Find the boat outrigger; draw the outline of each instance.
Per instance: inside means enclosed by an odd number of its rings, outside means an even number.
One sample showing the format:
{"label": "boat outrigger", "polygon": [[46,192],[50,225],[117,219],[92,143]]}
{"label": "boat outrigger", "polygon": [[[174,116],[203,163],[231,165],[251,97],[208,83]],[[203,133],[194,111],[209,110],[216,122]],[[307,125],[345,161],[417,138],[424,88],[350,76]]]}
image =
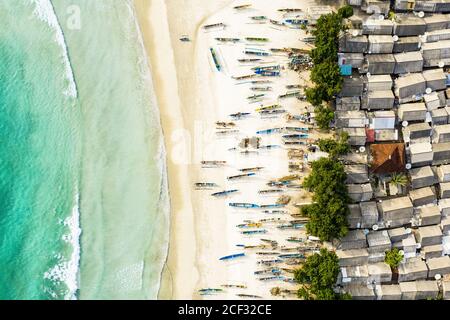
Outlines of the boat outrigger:
{"label": "boat outrigger", "polygon": [[220,196],[224,196],[234,193],[238,192],[238,190],[237,189],[233,189],[231,190],[227,190],[219,192],[212,193],[211,196],[215,196],[216,197]]}
{"label": "boat outrigger", "polygon": [[220,71],[221,71],[221,66],[219,62],[216,54],[213,48],[210,48],[211,56],[212,54],[213,61],[215,65],[217,70]]}
{"label": "boat outrigger", "polygon": [[237,253],[239,254],[235,254],[229,255],[219,258],[219,260],[223,261],[232,260],[240,257],[244,257],[245,255],[245,253]]}

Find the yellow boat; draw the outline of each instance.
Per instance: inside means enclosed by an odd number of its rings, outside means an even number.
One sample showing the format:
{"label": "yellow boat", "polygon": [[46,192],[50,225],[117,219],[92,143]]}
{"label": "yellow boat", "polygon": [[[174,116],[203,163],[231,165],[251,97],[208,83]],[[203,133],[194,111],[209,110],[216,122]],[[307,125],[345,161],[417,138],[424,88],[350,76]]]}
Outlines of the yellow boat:
{"label": "yellow boat", "polygon": [[254,110],[258,112],[266,110],[271,110],[281,107],[280,105],[276,104],[273,105],[265,106],[260,107]]}

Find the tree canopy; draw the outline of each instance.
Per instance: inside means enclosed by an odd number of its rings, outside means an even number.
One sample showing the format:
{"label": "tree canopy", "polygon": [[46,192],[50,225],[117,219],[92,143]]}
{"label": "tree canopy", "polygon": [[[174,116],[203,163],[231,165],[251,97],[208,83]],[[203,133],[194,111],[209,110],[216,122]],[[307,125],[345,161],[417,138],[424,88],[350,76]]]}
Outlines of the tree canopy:
{"label": "tree canopy", "polygon": [[352,16],[353,14],[353,9],[350,5],[346,5],[340,8],[339,7],[338,14],[340,15],[344,18],[348,18]]}
{"label": "tree canopy", "polygon": [[312,170],[309,176],[303,181],[303,187],[314,192],[312,205],[302,207],[302,214],[310,218],[306,225],[308,233],[318,237],[323,241],[328,241],[334,238],[340,238],[346,235],[348,231],[347,222],[348,206],[349,198],[347,188],[345,184],[346,177],[343,164],[333,158],[322,158],[313,162],[311,166]]}
{"label": "tree canopy", "polygon": [[391,250],[387,251],[386,252],[385,257],[385,261],[390,267],[394,269],[398,267],[400,263],[403,259],[403,255],[398,248],[392,248]]}
{"label": "tree canopy", "polygon": [[313,254],[307,258],[301,269],[295,271],[295,280],[304,286],[298,290],[298,296],[306,300],[334,300],[343,298],[348,299],[349,295],[342,296],[334,292],[333,289],[336,283],[339,272],[339,263],[337,255],[332,251],[322,248],[319,253]]}
{"label": "tree canopy", "polygon": [[323,151],[329,153],[330,157],[335,158],[340,155],[347,154],[351,149],[347,139],[349,138],[348,133],[344,132],[339,135],[339,140],[331,139],[319,139],[318,144],[319,148]]}

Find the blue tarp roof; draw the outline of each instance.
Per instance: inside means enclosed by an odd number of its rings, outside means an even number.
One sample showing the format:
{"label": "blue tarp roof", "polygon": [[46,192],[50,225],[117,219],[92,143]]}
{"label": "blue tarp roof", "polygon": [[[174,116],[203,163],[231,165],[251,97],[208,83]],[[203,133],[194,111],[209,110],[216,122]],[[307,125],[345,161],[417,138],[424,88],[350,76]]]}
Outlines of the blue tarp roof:
{"label": "blue tarp roof", "polygon": [[352,65],[346,64],[342,64],[344,65],[340,65],[340,74],[346,76],[350,76],[352,73]]}

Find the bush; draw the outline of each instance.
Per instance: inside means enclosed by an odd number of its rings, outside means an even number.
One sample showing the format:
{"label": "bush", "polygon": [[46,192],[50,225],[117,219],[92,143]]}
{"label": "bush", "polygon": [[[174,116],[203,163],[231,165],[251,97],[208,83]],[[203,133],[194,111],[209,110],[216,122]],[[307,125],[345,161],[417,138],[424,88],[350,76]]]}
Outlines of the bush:
{"label": "bush", "polygon": [[385,263],[386,263],[393,269],[397,268],[402,260],[403,260],[403,254],[401,253],[400,252],[398,248],[392,248],[392,249],[386,252],[385,259]]}

